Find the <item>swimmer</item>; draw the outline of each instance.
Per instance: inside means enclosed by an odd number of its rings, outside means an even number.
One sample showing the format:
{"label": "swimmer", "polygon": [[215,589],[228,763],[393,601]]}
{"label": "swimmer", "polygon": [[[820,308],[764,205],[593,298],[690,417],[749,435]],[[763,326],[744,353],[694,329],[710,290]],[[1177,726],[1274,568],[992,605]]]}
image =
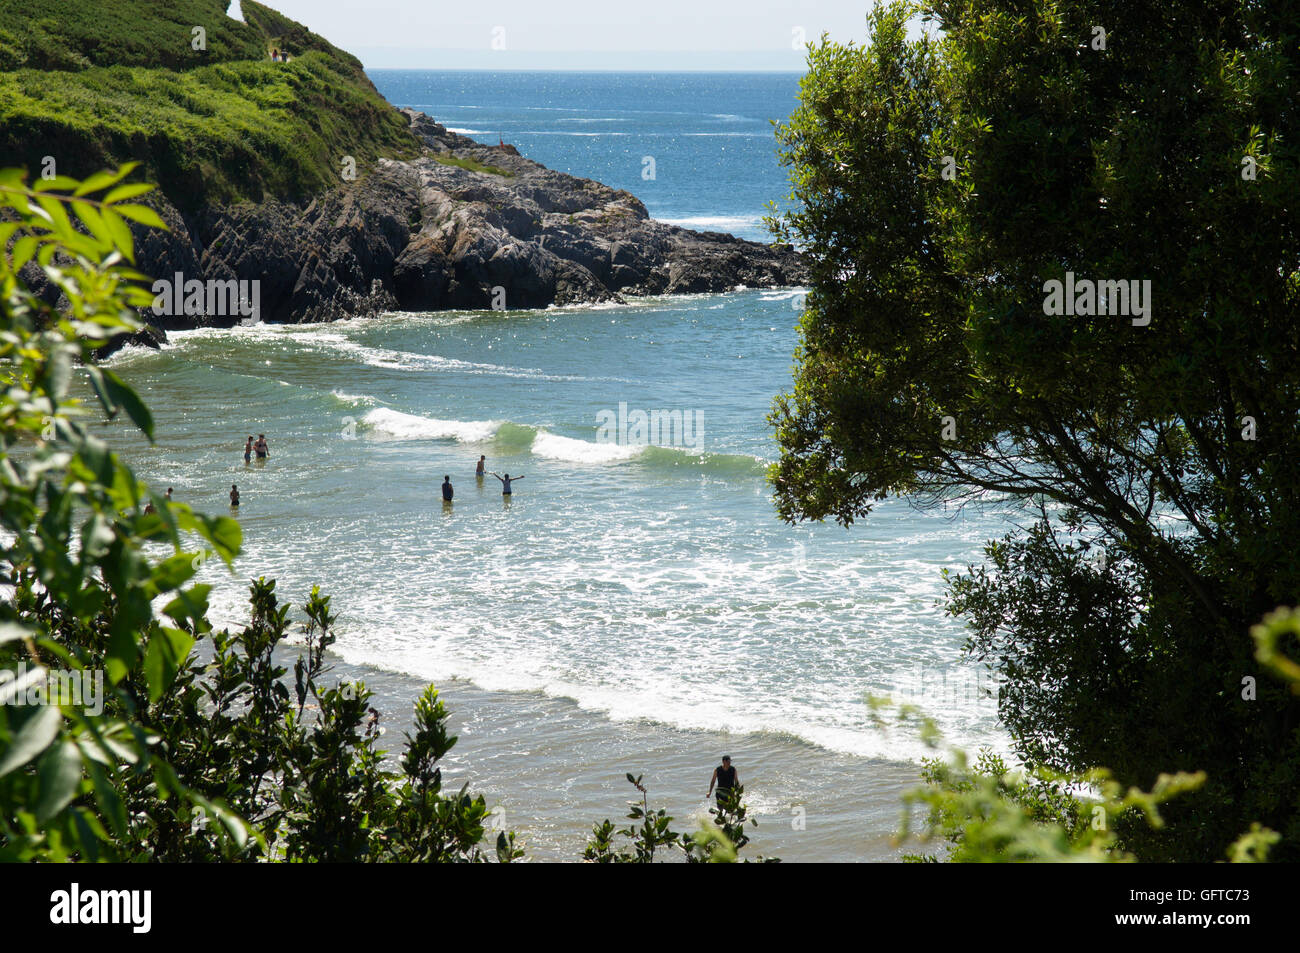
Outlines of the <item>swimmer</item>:
{"label": "swimmer", "polygon": [[246,464],[250,463],[254,447],[254,438],[249,434],[244,450],[244,459]]}
{"label": "swimmer", "polygon": [[237,485],[233,484],[230,493],[230,504],[232,508],[238,508],[240,504],[240,496]]}
{"label": "swimmer", "polygon": [[452,503],[454,492],[453,487],[450,481],[449,475],[445,475],[442,487],[442,496],[444,503]]}
{"label": "swimmer", "polygon": [[503,488],[502,492],[503,496],[508,496],[512,495],[512,482],[524,479],[525,475],[520,475],[513,478],[507,473],[504,477],[493,472],[492,475],[502,482]]}
{"label": "swimmer", "polygon": [[475,473],[476,477],[479,481],[483,480],[485,473],[485,455],[481,455],[477,465]]}
{"label": "swimmer", "polygon": [[266,459],[269,455],[269,447],[264,434],[259,434],[258,440],[254,443],[253,448],[258,459]]}

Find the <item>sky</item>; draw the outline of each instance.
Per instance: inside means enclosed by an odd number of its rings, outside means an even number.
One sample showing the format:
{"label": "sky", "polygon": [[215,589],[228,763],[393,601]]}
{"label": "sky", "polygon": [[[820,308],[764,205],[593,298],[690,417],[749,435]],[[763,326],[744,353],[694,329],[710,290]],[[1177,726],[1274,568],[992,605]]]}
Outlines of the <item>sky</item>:
{"label": "sky", "polygon": [[264,0],[267,4],[359,57],[367,68],[637,70],[753,70],[804,71],[804,41],[817,40],[824,31],[839,42],[866,39],[865,16],[874,0],[469,0]]}

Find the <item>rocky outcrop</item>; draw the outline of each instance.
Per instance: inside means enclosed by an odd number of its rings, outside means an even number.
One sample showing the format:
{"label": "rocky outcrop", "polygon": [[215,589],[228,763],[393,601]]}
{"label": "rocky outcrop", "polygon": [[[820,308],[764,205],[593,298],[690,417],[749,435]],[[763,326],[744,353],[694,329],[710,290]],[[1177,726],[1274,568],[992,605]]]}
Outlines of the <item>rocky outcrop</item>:
{"label": "rocky outcrop", "polygon": [[[726,291],[738,286],[767,287],[803,283],[807,270],[794,250],[745,241],[726,234],[690,231],[650,219],[643,204],[628,192],[551,170],[507,148],[485,145],[449,131],[424,114],[406,110],[413,131],[428,148],[421,157],[407,161],[383,160],[359,179],[304,204],[273,202],[214,208],[186,219],[164,202],[160,210],[172,229],[169,233],[137,232],[137,258],[142,271],[170,280],[179,272],[188,281],[259,281],[261,320],[284,322],[326,321],[398,308],[408,310],[534,308],[555,304],[623,300],[621,296]],[[238,322],[242,315],[206,312],[150,317],[165,329]]]}

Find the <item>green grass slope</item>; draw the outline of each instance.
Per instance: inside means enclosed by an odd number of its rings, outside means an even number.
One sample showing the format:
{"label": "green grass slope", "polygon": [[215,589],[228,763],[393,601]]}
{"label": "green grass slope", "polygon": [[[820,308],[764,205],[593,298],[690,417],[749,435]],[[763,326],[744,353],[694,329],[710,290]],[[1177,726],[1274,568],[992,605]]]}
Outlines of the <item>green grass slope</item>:
{"label": "green grass slope", "polygon": [[[39,3],[0,0],[0,161],[0,166],[24,165],[38,175],[52,156],[59,173],[81,176],[134,158],[144,164],[143,172],[182,208],[268,197],[301,198],[339,184],[345,155],[354,157],[359,174],[379,156],[410,157],[420,150],[403,117],[380,97],[355,58],[273,10],[248,0],[241,4],[246,24],[226,16],[226,0],[48,0]],[[206,29],[207,51],[192,50],[192,27]],[[292,63],[271,62],[269,49],[288,50]]]}

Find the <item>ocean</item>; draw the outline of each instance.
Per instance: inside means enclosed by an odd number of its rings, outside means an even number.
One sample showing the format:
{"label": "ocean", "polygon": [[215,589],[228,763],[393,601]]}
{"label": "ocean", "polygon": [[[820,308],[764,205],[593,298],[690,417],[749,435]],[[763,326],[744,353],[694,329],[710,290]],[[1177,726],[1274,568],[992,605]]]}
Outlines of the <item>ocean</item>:
{"label": "ocean", "polygon": [[[281,597],[299,604],[314,583],[331,596],[339,618],[335,674],[366,679],[396,750],[418,690],[430,680],[442,690],[460,740],[443,774],[485,794],[534,860],[577,860],[592,824],[625,813],[628,772],[645,775],[653,806],[666,807],[686,830],[705,809],[708,779],[722,752],[731,754],[758,822],[750,850],[793,860],[890,860],[899,854],[889,841],[925,750],[912,731],[874,726],[865,699],[872,694],[920,704],[954,744],[1006,750],[988,673],[961,658],[964,630],[939,608],[943,572],[980,562],[983,542],[1005,532],[1010,514],[997,508],[921,512],[905,500],[889,500],[853,527],[781,524],[764,473],[778,453],[766,418],[775,395],[790,389],[800,291],[739,289],[727,294],[664,297],[611,305],[506,312],[400,313],[317,326],[260,326],[175,333],[160,353],[128,347],[110,363],[141,391],[157,419],[156,447],[115,424],[121,454],[144,480],[205,511],[224,514],[230,484],[239,484],[245,548],[233,574],[209,563],[199,577],[214,584],[214,617],[233,624],[243,617],[249,578],[276,577]],[[762,240],[764,204],[786,194],[770,123],[791,112],[799,78],[772,74],[475,73],[376,70],[371,76],[384,96],[487,143],[503,139],[545,165],[633,191],[657,218]],[[272,453],[265,465],[243,463],[244,437],[266,433]],[[517,481],[508,499],[495,477],[474,478],[477,459]],[[438,488],[449,475],[456,499],[445,508]]]}

